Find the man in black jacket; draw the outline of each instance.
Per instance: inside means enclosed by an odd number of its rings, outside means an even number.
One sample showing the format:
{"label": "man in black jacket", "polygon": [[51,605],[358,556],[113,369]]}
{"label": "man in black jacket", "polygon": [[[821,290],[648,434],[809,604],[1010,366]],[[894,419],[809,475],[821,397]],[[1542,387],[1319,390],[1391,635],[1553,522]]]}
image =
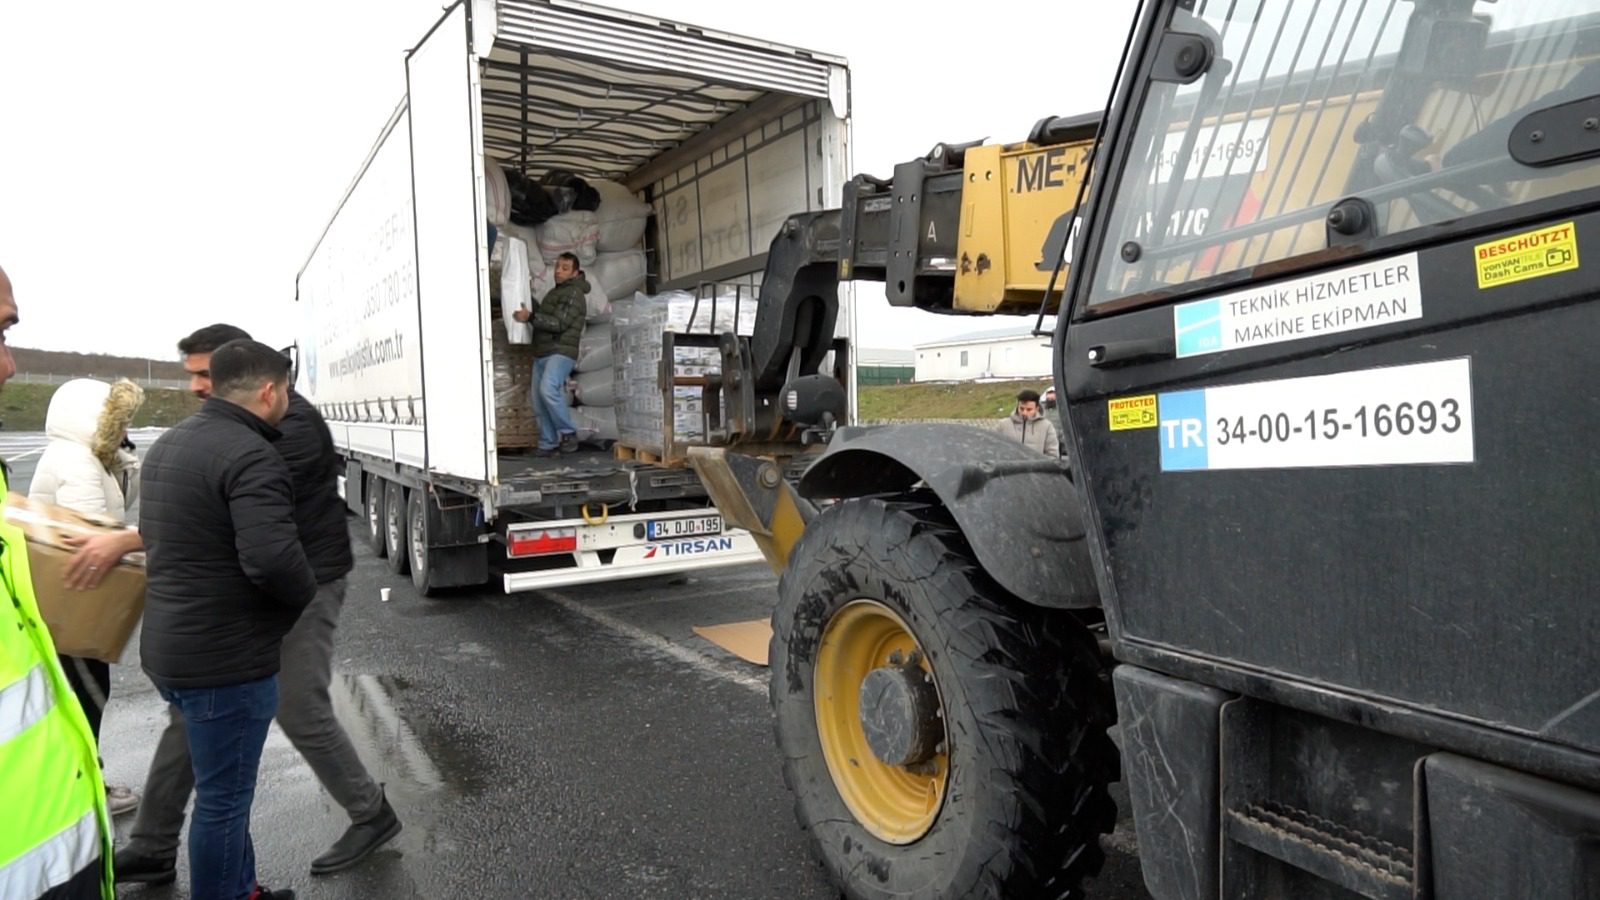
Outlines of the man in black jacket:
{"label": "man in black jacket", "polygon": [[[345,594],[345,579],[354,564],[343,504],[337,493],[337,457],[327,425],[311,403],[291,388],[287,413],[278,427],[282,434],[274,447],[289,467],[295,491],[295,518],[302,544],[318,580],[317,595],[282,642],[278,720],[286,736],[304,757],[325,788],[353,822],[331,849],[311,863],[312,874],[326,874],[353,866],[399,833],[402,824],[334,715],[329,690],[335,634]],[[176,877],[175,858],[193,778],[182,716],[175,713],[159,742],[146,779],[144,800],[131,829],[128,845],[114,855],[117,881],[167,884]],[[250,337],[241,328],[218,323],[197,331],[178,343],[194,394],[206,399],[212,392],[211,356],[223,343]],[[96,563],[82,552],[71,564],[85,572]],[[111,547],[107,552],[117,558],[134,547]]]}
{"label": "man in black jacket", "polygon": [[248,823],[262,747],[277,707],[281,641],[317,593],[315,573],[307,559],[294,518],[294,488],[287,465],[272,445],[288,406],[288,360],[266,344],[236,340],[217,349],[210,360],[214,394],[201,411],[164,434],[150,449],[142,469],[140,531],[147,554],[146,606],[141,636],[142,666],[163,697],[183,715],[195,782],[196,804],[189,837],[192,900],[243,900],[294,895],[264,891],[257,883]]}

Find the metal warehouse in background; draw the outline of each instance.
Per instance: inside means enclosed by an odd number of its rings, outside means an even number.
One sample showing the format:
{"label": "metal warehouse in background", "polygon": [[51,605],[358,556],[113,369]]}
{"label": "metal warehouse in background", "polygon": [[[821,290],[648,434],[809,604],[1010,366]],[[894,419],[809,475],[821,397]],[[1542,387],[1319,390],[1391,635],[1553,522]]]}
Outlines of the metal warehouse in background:
{"label": "metal warehouse in background", "polygon": [[976,332],[964,337],[920,344],[915,347],[915,380],[919,382],[932,381],[961,381],[990,379],[1049,378],[1053,368],[1049,338],[1033,335],[1031,325]]}

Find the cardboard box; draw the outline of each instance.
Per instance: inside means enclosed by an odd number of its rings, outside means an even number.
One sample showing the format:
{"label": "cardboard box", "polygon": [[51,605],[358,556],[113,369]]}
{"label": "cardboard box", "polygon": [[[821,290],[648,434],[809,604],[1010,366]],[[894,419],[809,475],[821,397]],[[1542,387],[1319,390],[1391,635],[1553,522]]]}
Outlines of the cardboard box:
{"label": "cardboard box", "polygon": [[118,663],[143,613],[146,581],[143,554],[127,555],[94,590],[73,592],[64,586],[64,572],[73,552],[62,542],[64,537],[120,530],[124,527],[112,521],[32,501],[14,492],[6,498],[5,519],[24,530],[36,599],[58,653]]}

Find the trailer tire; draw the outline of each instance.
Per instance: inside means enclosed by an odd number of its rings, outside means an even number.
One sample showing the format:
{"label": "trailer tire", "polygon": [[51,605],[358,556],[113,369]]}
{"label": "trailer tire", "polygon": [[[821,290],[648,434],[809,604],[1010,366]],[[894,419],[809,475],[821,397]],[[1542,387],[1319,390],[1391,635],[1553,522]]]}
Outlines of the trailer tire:
{"label": "trailer tire", "polygon": [[428,499],[426,492],[420,489],[412,488],[408,493],[406,517],[408,528],[407,552],[410,556],[409,565],[413,584],[418,593],[425,597],[431,596],[437,592],[431,578],[433,569],[431,564],[433,551],[430,545],[426,506]]}
{"label": "trailer tire", "polygon": [[[1068,897],[1104,863],[1098,838],[1115,826],[1116,808],[1106,788],[1118,778],[1118,755],[1105,730],[1114,720],[1114,705],[1096,640],[1071,613],[1028,606],[1008,594],[981,571],[960,531],[930,495],[846,500],[823,511],[807,528],[781,580],[773,621],[771,699],[786,782],[795,795],[797,817],[836,884],[853,900]],[[907,658],[915,662],[911,692],[924,680],[935,687],[940,716],[918,719],[935,723],[939,755],[905,767],[888,765],[863,749],[859,686],[850,701],[856,666],[902,669]],[[929,788],[931,816],[914,803],[923,787]],[[859,642],[850,636],[856,628],[878,629]],[[915,640],[917,653],[907,657],[903,640]]]}
{"label": "trailer tire", "polygon": [[367,473],[365,479],[363,503],[366,521],[365,531],[367,543],[377,557],[381,559],[387,556],[385,505],[385,481],[375,473]]}
{"label": "trailer tire", "polygon": [[409,545],[406,497],[407,491],[399,482],[385,480],[384,484],[385,540],[386,558],[389,570],[396,575],[407,574],[409,567]]}

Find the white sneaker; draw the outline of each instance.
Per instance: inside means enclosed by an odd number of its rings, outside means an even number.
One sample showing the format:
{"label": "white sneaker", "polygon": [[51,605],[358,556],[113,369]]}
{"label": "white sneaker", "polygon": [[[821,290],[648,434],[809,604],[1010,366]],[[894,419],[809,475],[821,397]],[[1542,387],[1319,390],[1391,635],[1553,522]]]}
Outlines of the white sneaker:
{"label": "white sneaker", "polygon": [[136,810],[140,804],[140,795],[129,787],[118,785],[107,785],[106,790],[108,810],[112,816],[119,816]]}

